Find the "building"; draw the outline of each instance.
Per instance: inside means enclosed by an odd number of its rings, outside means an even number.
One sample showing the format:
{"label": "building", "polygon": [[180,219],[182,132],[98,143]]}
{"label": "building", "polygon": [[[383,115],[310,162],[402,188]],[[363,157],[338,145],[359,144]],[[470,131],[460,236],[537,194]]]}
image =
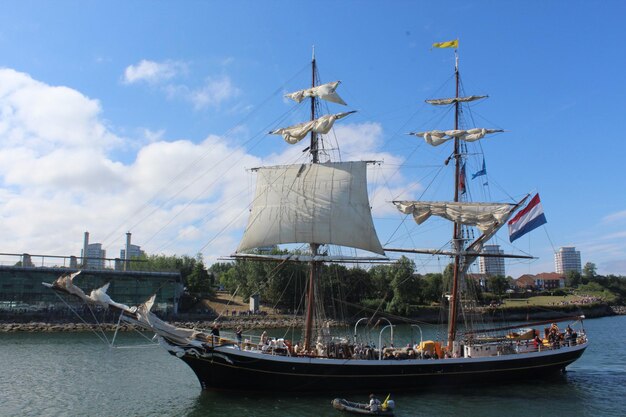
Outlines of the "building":
{"label": "building", "polygon": [[83,248],[81,251],[82,268],[87,269],[104,269],[105,265],[106,251],[102,249],[102,243],[97,243],[89,244],[89,232],[84,232],[84,238]]}
{"label": "building", "polygon": [[[66,315],[73,314],[71,308],[81,304],[76,298],[67,296],[60,297],[52,290],[43,286],[42,282],[51,284],[62,275],[79,271],[78,269],[50,266],[40,267],[8,266],[0,263],[0,312],[5,318],[10,313],[19,313],[19,317],[28,314],[37,315],[37,321],[46,321],[63,311]],[[109,283],[108,295],[115,301],[131,306],[139,305],[156,293],[156,301],[152,310],[164,315],[177,313],[179,301],[183,293],[183,284],[180,272],[116,271],[109,269],[83,269],[81,274],[76,277],[74,282],[88,294],[92,290]],[[25,312],[24,305],[30,306]],[[55,262],[60,258],[54,255]]]}
{"label": "building", "polygon": [[126,256],[126,249],[121,249],[120,252],[120,259],[124,260],[126,259],[131,259],[140,257],[145,254],[144,251],[142,251],[140,246],[131,244],[129,247],[128,254],[128,258]]}
{"label": "building", "polygon": [[535,276],[537,281],[540,288],[545,290],[563,288],[565,287],[565,277],[562,273],[557,273],[551,272],[553,273],[540,273]]}
{"label": "building", "polygon": [[515,287],[516,287],[521,290],[536,290],[537,288],[536,283],[535,276],[530,274],[526,274],[521,276],[517,279],[514,282]]}
{"label": "building", "polygon": [[582,272],[580,252],[575,250],[575,247],[561,247],[555,254],[555,266],[556,272],[560,274],[564,274],[569,271],[572,271],[580,273]]}
{"label": "building", "polygon": [[102,249],[102,243],[93,243],[91,244],[87,244],[85,248],[81,252],[81,257],[83,260],[83,268],[88,269],[104,269],[105,265],[106,251]]}
{"label": "building", "polygon": [[565,277],[563,274],[551,272],[552,273],[541,273],[536,275],[528,274],[520,276],[515,282],[515,286],[519,289],[525,290],[526,289],[542,291],[543,290],[548,290],[561,288],[565,288]]}
{"label": "building", "polygon": [[[479,259],[479,267],[480,273],[489,276],[495,276],[497,275],[506,276],[505,269],[504,258],[499,256],[488,256],[490,257],[481,256]],[[504,252],[501,250],[499,245],[484,245],[482,253],[499,255],[503,255]]]}

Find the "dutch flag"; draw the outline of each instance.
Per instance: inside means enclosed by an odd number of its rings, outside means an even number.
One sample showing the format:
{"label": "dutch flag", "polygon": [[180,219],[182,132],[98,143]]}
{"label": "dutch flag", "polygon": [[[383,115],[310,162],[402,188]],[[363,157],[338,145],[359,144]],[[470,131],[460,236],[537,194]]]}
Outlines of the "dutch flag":
{"label": "dutch flag", "polygon": [[546,223],[547,223],[540,200],[539,196],[537,193],[531,200],[527,206],[523,209],[512,219],[508,223],[510,242],[512,242],[532,230]]}

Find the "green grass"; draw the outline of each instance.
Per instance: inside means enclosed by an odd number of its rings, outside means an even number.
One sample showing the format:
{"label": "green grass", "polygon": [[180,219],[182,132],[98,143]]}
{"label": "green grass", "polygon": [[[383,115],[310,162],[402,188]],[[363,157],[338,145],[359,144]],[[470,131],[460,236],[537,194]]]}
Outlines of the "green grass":
{"label": "green grass", "polygon": [[580,296],[576,295],[569,295],[565,296],[539,296],[531,297],[527,299],[506,299],[506,298],[502,300],[505,307],[509,307],[532,306],[549,306],[560,305],[564,301],[568,303],[574,303],[580,299]]}

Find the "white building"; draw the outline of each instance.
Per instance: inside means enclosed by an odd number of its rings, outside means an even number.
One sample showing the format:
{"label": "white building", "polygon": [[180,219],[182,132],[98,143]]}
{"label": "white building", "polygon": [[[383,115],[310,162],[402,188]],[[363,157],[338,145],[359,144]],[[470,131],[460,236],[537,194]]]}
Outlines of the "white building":
{"label": "white building", "polygon": [[[497,275],[506,276],[505,271],[504,257],[492,256],[488,257],[480,256],[479,259],[479,270],[481,274],[485,274],[487,276],[495,276]],[[499,245],[484,245],[482,253],[501,255],[505,252],[501,250]]]}
{"label": "white building", "polygon": [[580,273],[582,272],[580,252],[575,250],[575,247],[561,247],[555,254],[555,268],[557,273],[564,274],[569,271],[574,271]]}

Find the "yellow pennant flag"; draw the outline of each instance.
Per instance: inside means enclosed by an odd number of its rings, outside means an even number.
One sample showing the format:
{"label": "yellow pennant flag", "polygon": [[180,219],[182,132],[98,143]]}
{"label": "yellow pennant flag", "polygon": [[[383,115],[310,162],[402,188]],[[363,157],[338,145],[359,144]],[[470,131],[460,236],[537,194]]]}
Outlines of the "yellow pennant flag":
{"label": "yellow pennant flag", "polygon": [[434,43],[432,46],[435,48],[453,48],[457,49],[458,47],[458,39],[456,40],[444,42]]}

